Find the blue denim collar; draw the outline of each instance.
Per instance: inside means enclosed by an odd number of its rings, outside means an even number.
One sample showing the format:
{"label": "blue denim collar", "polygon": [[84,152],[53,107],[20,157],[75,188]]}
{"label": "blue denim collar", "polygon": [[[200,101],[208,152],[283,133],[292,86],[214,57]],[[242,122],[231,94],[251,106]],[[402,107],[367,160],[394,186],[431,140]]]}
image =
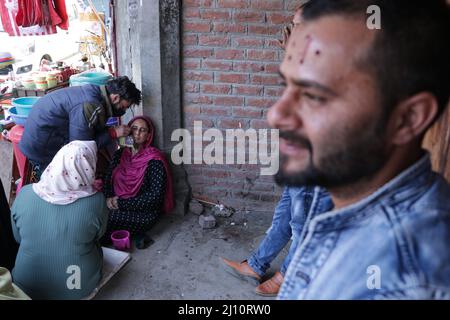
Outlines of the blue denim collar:
{"label": "blue denim collar", "polygon": [[428,151],[422,158],[372,194],[349,206],[337,210],[333,210],[328,212],[320,213],[311,221],[311,227],[316,231],[327,231],[341,228],[350,224],[353,224],[368,216],[377,212],[377,210],[372,210],[373,208],[382,204],[396,206],[394,205],[401,202],[412,194],[414,189],[428,189],[432,181],[430,178],[432,176],[430,156]]}

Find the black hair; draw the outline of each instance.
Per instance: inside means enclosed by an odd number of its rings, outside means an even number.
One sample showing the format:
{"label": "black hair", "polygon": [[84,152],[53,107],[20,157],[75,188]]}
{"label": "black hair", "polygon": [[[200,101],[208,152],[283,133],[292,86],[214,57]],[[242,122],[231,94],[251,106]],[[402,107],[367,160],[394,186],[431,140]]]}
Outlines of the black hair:
{"label": "black hair", "polygon": [[142,99],[141,90],[137,89],[135,83],[131,82],[127,76],[122,76],[109,81],[106,85],[106,88],[109,94],[119,94],[120,98],[128,101],[133,104],[139,105]]}
{"label": "black hair", "polygon": [[448,60],[450,56],[450,8],[445,0],[310,0],[303,8],[302,16],[305,22],[312,21],[324,16],[334,15],[368,19],[367,8],[372,5],[378,6],[381,11],[381,30],[377,30],[377,34],[373,43],[363,60],[358,64],[373,74],[377,82],[381,101],[388,113],[401,101],[417,93],[425,91],[430,92],[436,97],[439,107],[439,115],[444,110],[449,101],[450,83],[450,64]]}

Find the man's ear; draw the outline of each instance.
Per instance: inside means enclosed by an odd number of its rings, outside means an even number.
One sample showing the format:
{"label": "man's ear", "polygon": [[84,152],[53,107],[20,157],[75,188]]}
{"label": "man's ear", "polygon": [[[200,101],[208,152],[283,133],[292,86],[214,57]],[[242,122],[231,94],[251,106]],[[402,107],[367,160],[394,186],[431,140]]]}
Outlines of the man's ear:
{"label": "man's ear", "polygon": [[110,99],[112,104],[118,104],[120,101],[120,95],[118,94],[110,94]]}
{"label": "man's ear", "polygon": [[422,92],[411,97],[401,102],[394,110],[391,114],[389,121],[389,129],[392,143],[398,145],[403,145],[408,143],[424,134],[434,121],[438,112],[438,103],[436,97],[432,94],[428,92]]}

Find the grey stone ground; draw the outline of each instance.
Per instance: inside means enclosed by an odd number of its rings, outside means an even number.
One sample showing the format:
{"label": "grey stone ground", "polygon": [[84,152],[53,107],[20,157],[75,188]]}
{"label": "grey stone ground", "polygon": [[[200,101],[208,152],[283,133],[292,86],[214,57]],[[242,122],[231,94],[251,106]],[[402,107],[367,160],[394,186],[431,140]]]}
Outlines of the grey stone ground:
{"label": "grey stone ground", "polygon": [[[220,255],[235,260],[244,260],[252,250],[258,246],[271,222],[273,212],[263,213],[259,212],[247,213],[238,212],[229,218],[217,218],[217,228],[210,230],[202,230],[198,223],[198,216],[190,213],[184,217],[165,216],[149,233],[155,243],[145,250],[131,249],[132,259],[99,293],[95,299],[106,300],[112,299],[123,300],[152,299],[173,300],[252,300],[267,299],[254,294],[254,286],[236,279],[224,271],[219,260]],[[274,262],[267,276],[271,276],[280,265],[287,253],[287,245]]]}

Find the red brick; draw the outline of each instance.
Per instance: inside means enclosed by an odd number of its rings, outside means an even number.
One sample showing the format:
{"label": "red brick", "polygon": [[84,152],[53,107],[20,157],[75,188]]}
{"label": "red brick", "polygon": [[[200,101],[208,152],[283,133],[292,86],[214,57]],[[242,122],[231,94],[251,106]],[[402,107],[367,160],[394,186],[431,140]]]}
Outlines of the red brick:
{"label": "red brick", "polygon": [[268,108],[272,106],[277,100],[278,99],[260,98],[247,98],[246,105],[248,106],[257,107]]}
{"label": "red brick", "polygon": [[[256,181],[255,179],[255,184],[258,183],[273,183],[273,177],[271,176],[260,176]],[[278,186],[277,189],[279,188]]]}
{"label": "red brick", "polygon": [[240,9],[249,7],[248,6],[248,0],[218,0],[218,7],[223,8],[235,8]]}
{"label": "red brick", "polygon": [[211,94],[229,94],[231,91],[231,85],[227,85],[209,84],[205,84],[201,86],[201,91],[202,93]]}
{"label": "red brick", "polygon": [[183,110],[185,113],[194,114],[199,114],[201,113],[201,109],[200,106],[196,105],[185,105],[183,109]]}
{"label": "red brick", "polygon": [[264,91],[264,95],[266,96],[273,97],[280,97],[282,94],[284,90],[284,88],[283,87],[275,88],[271,88],[265,87]]}
{"label": "red brick", "polygon": [[238,97],[230,97],[227,96],[223,97],[217,97],[214,99],[214,103],[217,107],[217,105],[222,106],[240,106],[244,104],[244,98]]}
{"label": "red brick", "polygon": [[237,197],[240,197],[245,199],[249,199],[257,201],[260,200],[260,194],[256,192],[240,191],[233,191],[233,195]]}
{"label": "red brick", "polygon": [[213,3],[213,0],[183,0],[183,7],[211,7]]}
{"label": "red brick", "polygon": [[222,203],[222,199],[228,196],[228,190],[213,190],[212,188],[208,188],[207,192],[206,190],[206,195],[211,199],[216,202],[218,202]]}
{"label": "red brick", "polygon": [[202,81],[208,81],[212,82],[213,80],[213,74],[210,72],[203,72],[187,71],[189,72],[185,72],[184,75],[185,80]]}
{"label": "red brick", "polygon": [[248,30],[247,29],[245,25],[238,24],[222,23],[214,23],[213,27],[213,31],[219,33],[244,33]]}
{"label": "red brick", "polygon": [[230,177],[230,173],[228,171],[222,170],[218,170],[216,169],[212,170],[206,169],[209,167],[205,167],[203,170],[203,173],[205,177],[214,178],[226,178]]}
{"label": "red brick", "polygon": [[251,8],[261,10],[279,10],[283,9],[283,0],[251,0]]}
{"label": "red brick", "polygon": [[202,19],[213,20],[228,20],[232,17],[231,16],[229,11],[213,10],[203,10],[201,13],[201,17]]}
{"label": "red brick", "polygon": [[239,108],[235,107],[237,108],[233,108],[233,115],[238,117],[251,118],[260,118],[262,115],[262,111],[261,109],[243,108]]}
{"label": "red brick", "polygon": [[215,58],[218,59],[225,59],[229,60],[240,59],[244,59],[245,52],[243,51],[245,50],[226,49],[221,50],[217,49],[216,48],[215,54]]}
{"label": "red brick", "polygon": [[257,25],[256,25],[249,25],[248,28],[248,34],[255,34],[267,36],[272,35],[277,35],[279,34],[281,38],[281,35],[282,27],[278,26]]}
{"label": "red brick", "polygon": [[183,12],[182,14],[184,19],[189,18],[200,18],[200,12],[198,8],[193,8],[185,7],[183,8]]}
{"label": "red brick", "polygon": [[278,195],[268,194],[261,194],[260,197],[261,201],[266,202],[274,202],[279,201],[280,197]]}
{"label": "red brick", "polygon": [[252,75],[251,78],[251,84],[255,84],[272,85],[280,85],[283,83],[283,79],[279,76],[275,76],[257,75]]}
{"label": "red brick", "polygon": [[184,50],[184,57],[188,58],[191,57],[204,58],[211,57],[213,54],[213,49],[204,49],[192,48],[188,48]]}
{"label": "red brick", "polygon": [[293,18],[293,14],[291,13],[267,13],[267,21],[272,24],[288,24],[292,22]]}
{"label": "red brick", "polygon": [[267,50],[248,50],[247,54],[247,58],[250,60],[258,60],[265,61],[269,60],[270,61],[274,61],[278,60],[278,53],[277,51]]}
{"label": "red brick", "polygon": [[248,75],[241,74],[225,73],[218,73],[216,77],[216,78],[218,82],[231,83],[247,83],[248,81]]}
{"label": "red brick", "polygon": [[257,22],[264,23],[265,21],[265,13],[262,11],[238,11],[234,13],[234,21],[238,23],[247,22],[245,23],[252,22],[252,23]]}
{"label": "red brick", "polygon": [[235,38],[234,41],[234,45],[238,47],[262,47],[264,43],[264,41],[263,39],[253,38],[245,37],[247,38]]}
{"label": "red brick", "polygon": [[[205,128],[210,128],[214,127],[214,122],[210,119],[199,116],[193,116],[187,115],[187,116],[185,119],[186,128],[189,130],[190,130],[191,134],[193,133],[193,129],[194,121],[201,121],[202,123],[202,127]],[[202,109],[203,111],[203,106]]]}
{"label": "red brick", "polygon": [[184,86],[184,90],[185,92],[194,93],[198,93],[199,91],[199,85],[196,83],[186,83]]}
{"label": "red brick", "polygon": [[235,178],[240,179],[244,179],[248,178],[253,180],[254,179],[258,178],[260,173],[259,170],[255,170],[253,171],[246,171],[232,172],[232,177]]}
{"label": "red brick", "polygon": [[279,73],[280,63],[276,62],[278,63],[269,63],[265,65],[265,69],[267,73],[272,73],[277,74]]}
{"label": "red brick", "polygon": [[266,39],[265,42],[265,48],[271,48],[284,50],[281,43],[280,44],[281,37],[280,35],[280,39]]}
{"label": "red brick", "polygon": [[183,63],[183,67],[185,70],[188,69],[199,69],[201,64],[200,60],[188,59],[184,59]]}
{"label": "red brick", "polygon": [[262,95],[263,89],[263,87],[261,86],[233,86],[233,94],[238,95],[245,95],[258,96]]}
{"label": "red brick", "polygon": [[197,45],[198,43],[198,39],[197,35],[189,34],[183,36],[183,45]]}
{"label": "red brick", "polygon": [[260,72],[264,71],[264,65],[259,63],[249,62],[233,62],[233,70],[239,72],[252,72],[257,73],[255,72]]}
{"label": "red brick", "polygon": [[202,114],[209,116],[226,116],[230,115],[231,112],[229,108],[223,107],[202,107],[202,111],[201,109]]}
{"label": "red brick", "polygon": [[218,61],[212,61],[208,60],[202,62],[202,69],[209,70],[229,71],[230,70],[232,69],[232,62],[224,62],[220,60]]}
{"label": "red brick", "polygon": [[[221,181],[220,185],[221,187],[233,190],[239,189],[243,189],[244,187],[244,183],[241,181],[229,181],[224,180],[226,181]],[[229,205],[229,203],[227,199],[226,205]]]}
{"label": "red brick", "polygon": [[184,97],[185,103],[190,104],[194,104],[209,105],[213,104],[213,99],[210,97],[201,95],[185,94]]}
{"label": "red brick", "polygon": [[183,28],[184,32],[210,32],[211,30],[211,26],[209,22],[184,22],[183,24]]}
{"label": "red brick", "polygon": [[199,44],[201,45],[214,46],[219,46],[223,47],[224,46],[228,46],[230,42],[230,40],[228,36],[216,36],[206,35],[203,35],[199,36]]}
{"label": "red brick", "polygon": [[[200,115],[196,115],[186,114],[184,116],[184,129],[188,130],[191,135],[193,134],[194,126],[194,122],[203,121],[201,113]],[[181,139],[182,138],[178,139],[181,140]],[[193,143],[193,141],[190,142]]]}
{"label": "red brick", "polygon": [[254,129],[270,129],[270,127],[266,120],[252,120],[250,124],[250,127]]}
{"label": "red brick", "polygon": [[226,119],[227,120],[221,120],[219,126],[220,128],[229,129],[233,129],[244,128],[246,124],[246,122],[242,121]]}

